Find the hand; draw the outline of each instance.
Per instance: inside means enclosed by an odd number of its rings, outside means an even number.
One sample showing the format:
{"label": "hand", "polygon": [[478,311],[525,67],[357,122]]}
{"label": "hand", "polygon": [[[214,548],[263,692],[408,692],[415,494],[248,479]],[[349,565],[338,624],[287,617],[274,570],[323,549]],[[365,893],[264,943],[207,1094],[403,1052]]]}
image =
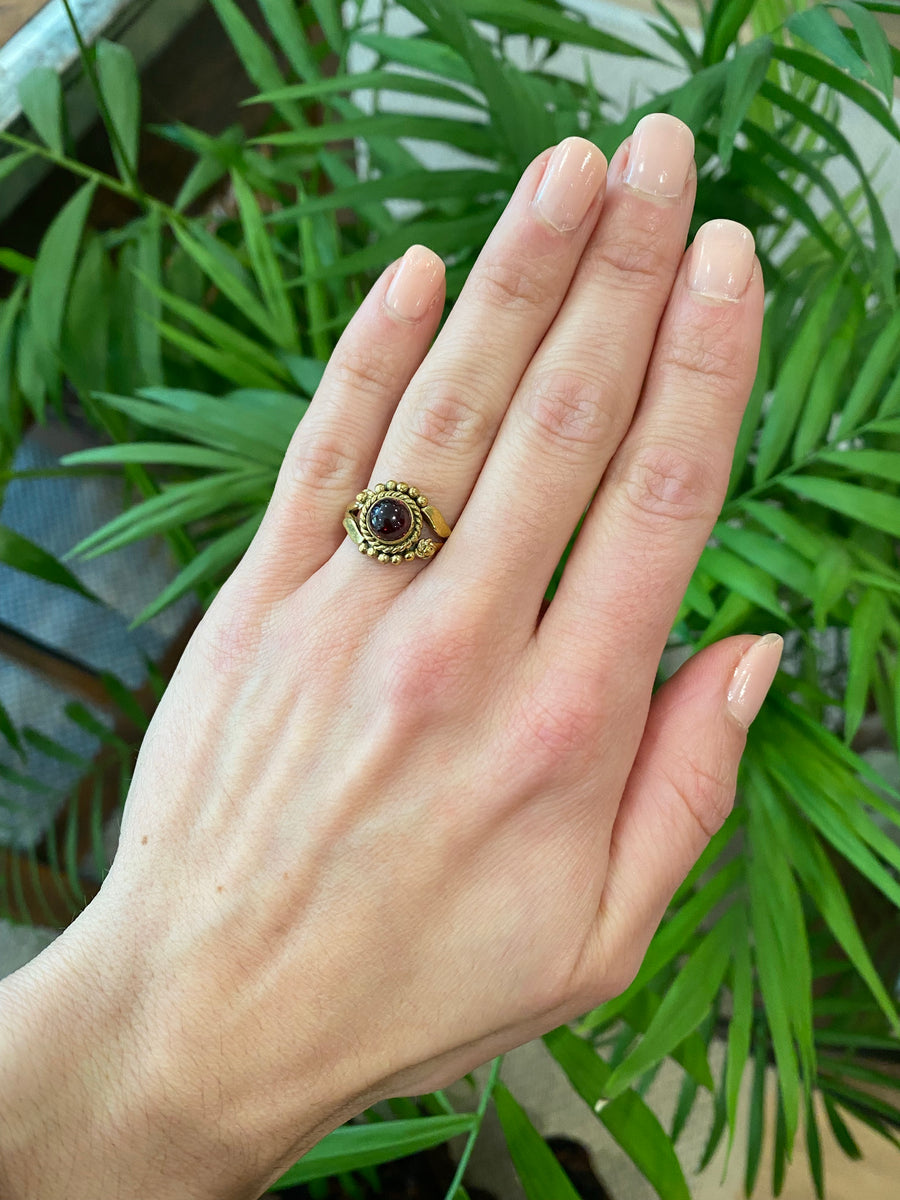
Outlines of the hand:
{"label": "hand", "polygon": [[[259,534],[198,628],[146,736],[124,817],[118,856],[97,900],[45,956],[6,984],[6,999],[26,1045],[34,1030],[63,1029],[57,1133],[94,1150],[67,1178],[66,1200],[97,1195],[255,1197],[325,1132],[378,1098],[442,1087],[480,1063],[583,1012],[628,986],[673,892],[730,808],[745,733],[776,671],[781,640],[735,637],[699,653],[651,698],[656,670],[678,605],[722,503],[740,418],[756,371],[764,288],[750,233],[729,220],[709,223],[684,255],[696,184],[691,133],[673,117],[647,117],[609,164],[592,144],[573,137],[529,166],[432,350],[443,299],[442,264],[422,247],[385,271],[345,332],[287,455]],[[361,555],[341,526],[345,507],[364,486],[393,479],[419,486],[454,528],[434,560],[383,564]],[[589,510],[554,601],[542,614],[544,591],[584,509]],[[28,1196],[57,1196],[49,1168]]]}

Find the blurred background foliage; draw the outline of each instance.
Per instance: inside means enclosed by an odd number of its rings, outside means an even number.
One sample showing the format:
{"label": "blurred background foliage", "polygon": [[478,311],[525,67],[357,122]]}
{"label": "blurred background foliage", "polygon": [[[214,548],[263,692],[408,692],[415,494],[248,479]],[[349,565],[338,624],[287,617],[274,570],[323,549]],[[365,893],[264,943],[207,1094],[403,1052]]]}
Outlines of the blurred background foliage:
{"label": "blurred background foliage", "polygon": [[[141,84],[128,51],[107,41],[84,50],[84,65],[111,143],[117,174],[104,174],[74,158],[58,76],[38,70],[21,89],[31,137],[2,133],[1,180],[34,156],[66,168],[84,181],[50,224],[35,257],[0,249],[12,286],[0,306],[0,485],[47,474],[15,470],[12,460],[30,422],[76,418],[93,429],[97,446],[68,456],[56,473],[122,472],[123,511],[72,549],[82,560],[155,535],[167,539],[178,572],[138,619],[143,622],[190,593],[205,607],[253,537],[290,436],[314,394],[325,360],[374,276],[415,241],[445,257],[451,306],[522,170],[541,149],[578,130],[611,154],[645,111],[668,110],[695,133],[699,184],[692,228],[724,214],[752,228],[766,277],[767,309],[759,371],[737,447],[728,498],[681,607],[660,677],[690,652],[734,631],[782,632],[787,654],[771,700],[751,732],[735,810],[678,893],[633,984],[623,995],[544,1039],[570,1083],[665,1200],[691,1195],[675,1146],[699,1095],[712,1094],[715,1112],[700,1170],[725,1139],[746,1138],[746,1192],[752,1192],[761,1160],[765,1069],[774,1063],[778,1082],[773,1188],[778,1193],[797,1137],[804,1138],[816,1196],[825,1196],[819,1125],[824,1116],[848,1156],[860,1153],[844,1120],[851,1113],[894,1142],[900,1125],[898,1034],[900,803],[894,770],[900,731],[900,583],[895,556],[900,527],[900,326],[897,253],[873,177],[840,127],[840,113],[858,109],[891,140],[900,138],[891,110],[898,57],[872,13],[899,5],[841,0],[804,9],[778,0],[720,0],[699,6],[700,38],[657,0],[646,38],[632,44],[551,0],[390,0],[385,6],[258,0],[268,33],[260,35],[232,0],[210,0],[247,72],[247,102],[267,109],[263,134],[249,139],[239,125],[212,136],[177,123],[154,132],[193,154],[194,166],[172,204],[146,193],[140,177]],[[152,663],[149,692],[140,700],[111,674],[102,681],[132,733],[111,731],[78,702],[67,706],[68,719],[102,741],[102,754],[88,761],[0,709],[0,807],[47,789],[32,768],[45,755],[78,767],[78,785],[50,798],[53,817],[39,838],[6,847],[0,891],[4,916],[61,925],[88,897],[78,849],[90,845],[101,878],[108,861],[103,829],[126,795],[137,746],[166,678]],[[574,1198],[575,1188],[500,1077],[498,1059],[472,1112],[455,1112],[444,1093],[398,1102],[328,1136],[286,1177],[325,1197],[332,1175],[351,1196],[377,1184],[375,1165],[467,1133],[470,1150],[489,1104],[494,1104],[526,1194],[534,1200]],[[0,525],[0,562],[85,594],[70,565]],[[609,55],[642,60],[649,98],[630,109],[603,89]],[[674,1122],[665,1129],[642,1097],[665,1059],[678,1063],[684,1077]],[[89,221],[94,196],[105,188],[133,202],[133,219],[100,232]],[[738,1125],[739,1085],[751,1073],[749,1121]],[[463,1196],[467,1152],[446,1198]],[[726,1045],[720,1071],[709,1064],[714,1040]],[[880,771],[859,751],[881,745]],[[398,11],[414,24],[392,33]]]}

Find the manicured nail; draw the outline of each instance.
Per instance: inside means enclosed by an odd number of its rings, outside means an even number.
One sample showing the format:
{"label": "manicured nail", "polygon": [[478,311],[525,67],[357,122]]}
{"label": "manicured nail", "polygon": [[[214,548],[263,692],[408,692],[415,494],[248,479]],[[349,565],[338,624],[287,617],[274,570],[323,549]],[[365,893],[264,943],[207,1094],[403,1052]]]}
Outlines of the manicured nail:
{"label": "manicured nail", "polygon": [[699,229],[692,245],[688,287],[693,293],[718,303],[739,301],[745,292],[753,271],[755,244],[752,234],[742,224],[726,219],[709,221]]}
{"label": "manicured nail", "polygon": [[642,118],[635,128],[623,181],[628,187],[649,197],[673,199],[681,195],[686,184],[694,154],[694,137],[689,127],[677,118],[665,113],[652,113]]}
{"label": "manicured nail", "polygon": [[585,217],[605,178],[607,166],[605,156],[593,143],[583,138],[574,136],[565,139],[553,150],[533,200],[534,208],[544,220],[560,232],[567,232],[576,229]]}
{"label": "manicured nail", "polygon": [[727,705],[731,714],[745,729],[749,727],[757,715],[767,695],[779,666],[783,648],[783,640],[778,634],[770,633],[760,638],[749,647],[742,657],[735,671],[727,696]]}
{"label": "manicured nail", "polygon": [[413,245],[406,252],[385,294],[385,304],[394,315],[405,321],[416,321],[429,309],[439,290],[445,271],[444,264],[440,257],[423,245]]}

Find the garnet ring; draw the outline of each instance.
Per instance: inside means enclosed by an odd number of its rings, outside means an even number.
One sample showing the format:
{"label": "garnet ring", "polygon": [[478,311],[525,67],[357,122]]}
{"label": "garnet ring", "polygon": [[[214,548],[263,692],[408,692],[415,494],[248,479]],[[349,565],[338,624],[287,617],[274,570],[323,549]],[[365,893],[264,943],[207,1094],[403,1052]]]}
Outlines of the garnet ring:
{"label": "garnet ring", "polygon": [[[451,532],[442,515],[417,488],[406,483],[391,481],[380,483],[359,493],[345,511],[343,525],[361,553],[383,562],[399,563],[406,560],[427,559],[433,556]],[[423,536],[423,526],[426,519],[431,527],[434,536]]]}

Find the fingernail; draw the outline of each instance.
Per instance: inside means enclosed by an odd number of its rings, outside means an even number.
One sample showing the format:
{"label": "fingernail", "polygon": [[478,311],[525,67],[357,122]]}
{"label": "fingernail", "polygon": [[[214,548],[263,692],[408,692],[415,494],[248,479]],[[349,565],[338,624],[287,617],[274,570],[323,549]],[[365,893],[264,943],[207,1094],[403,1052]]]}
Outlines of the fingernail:
{"label": "fingernail", "polygon": [[736,302],[742,297],[749,283],[754,265],[755,243],[752,234],[742,224],[726,219],[709,221],[698,230],[691,249],[690,273],[688,286],[691,292],[715,302]]}
{"label": "fingernail", "polygon": [[758,639],[743,655],[735,671],[727,696],[727,707],[731,714],[745,729],[749,727],[757,715],[768,693],[779,666],[783,648],[783,640],[779,634],[771,633]]}
{"label": "fingernail", "polygon": [[406,252],[385,294],[385,305],[397,317],[406,321],[417,321],[429,309],[437,294],[445,272],[444,263],[438,255],[422,245],[413,245]]}
{"label": "fingernail", "polygon": [[534,208],[544,220],[560,232],[568,232],[577,228],[585,217],[605,178],[607,166],[605,156],[592,142],[580,137],[569,137],[556,146],[549,159],[533,201]]}
{"label": "fingernail", "polygon": [[689,127],[677,118],[665,113],[655,113],[642,117],[634,131],[628,163],[622,180],[628,187],[650,197],[674,199],[681,195],[686,184],[694,152],[694,137]]}

